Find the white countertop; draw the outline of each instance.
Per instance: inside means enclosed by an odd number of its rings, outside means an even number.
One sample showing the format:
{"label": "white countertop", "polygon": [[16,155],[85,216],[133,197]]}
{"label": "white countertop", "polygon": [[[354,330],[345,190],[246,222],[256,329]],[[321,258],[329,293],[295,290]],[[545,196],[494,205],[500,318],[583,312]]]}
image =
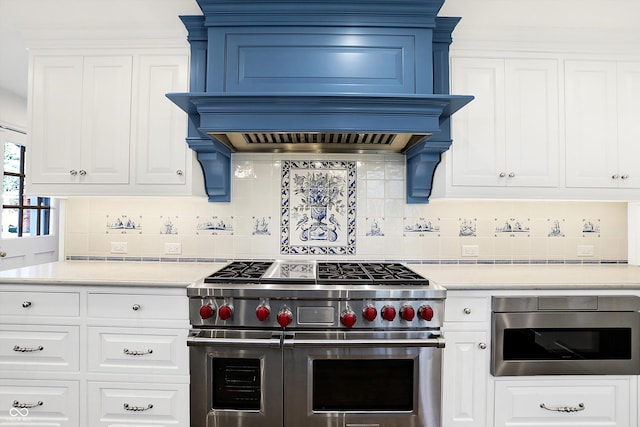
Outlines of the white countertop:
{"label": "white countertop", "polygon": [[[559,264],[503,265],[458,265],[410,264],[409,267],[441,286],[451,290],[562,289],[640,289],[640,266],[606,264],[566,265]],[[224,266],[224,263],[170,263],[148,262],[106,262],[71,261],[44,264],[12,270],[0,271],[0,285],[5,284],[78,285],[151,286],[185,287],[191,284],[200,282],[206,277]]]}
{"label": "white countertop", "polygon": [[410,268],[423,275],[432,281],[450,290],[479,290],[492,289],[496,290],[517,289],[640,289],[640,266],[609,264],[589,264],[577,265],[555,264],[501,265],[425,265],[410,264]]}
{"label": "white countertop", "polygon": [[8,284],[79,285],[146,286],[184,287],[200,281],[226,264],[222,263],[170,263],[148,262],[107,262],[69,261],[43,264],[12,270],[0,271],[0,285]]}

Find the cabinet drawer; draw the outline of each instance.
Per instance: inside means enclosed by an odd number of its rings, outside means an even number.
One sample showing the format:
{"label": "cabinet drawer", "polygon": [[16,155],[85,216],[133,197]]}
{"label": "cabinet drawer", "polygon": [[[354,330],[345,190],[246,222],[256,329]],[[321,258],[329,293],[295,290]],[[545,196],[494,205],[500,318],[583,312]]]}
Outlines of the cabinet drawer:
{"label": "cabinet drawer", "polygon": [[114,372],[138,374],[163,374],[188,375],[188,349],[186,345],[187,330],[171,329],[155,329],[147,331],[141,329],[113,328],[89,327],[88,367],[90,371],[99,372]]}
{"label": "cabinet drawer", "polygon": [[188,319],[188,300],[186,296],[164,295],[126,294],[112,294],[90,293],[88,296],[88,317],[127,319],[138,319],[142,320],[151,319]]}
{"label": "cabinet drawer", "polygon": [[45,371],[79,371],[79,327],[75,326],[12,325],[0,325],[0,370]]}
{"label": "cabinet drawer", "polygon": [[488,297],[463,297],[459,298],[455,297],[448,297],[445,303],[445,322],[478,322],[487,321],[489,318],[490,310]]}
{"label": "cabinet drawer", "polygon": [[71,427],[79,427],[79,386],[77,382],[71,381],[42,381],[8,380],[0,379],[0,426],[24,426]]}
{"label": "cabinet drawer", "polygon": [[0,293],[0,315],[23,316],[66,316],[75,317],[79,316],[79,293],[61,293],[14,291],[4,291]]}
{"label": "cabinet drawer", "polygon": [[495,401],[499,402],[496,408],[496,427],[517,426],[538,426],[551,427],[587,425],[595,427],[625,426],[629,425],[630,391],[629,381],[625,379],[615,380],[563,380],[517,381],[497,381],[495,391]]}
{"label": "cabinet drawer", "polygon": [[88,410],[90,427],[104,427],[118,425],[151,425],[155,427],[176,426],[189,426],[189,399],[188,384],[152,384],[108,383],[88,382]]}

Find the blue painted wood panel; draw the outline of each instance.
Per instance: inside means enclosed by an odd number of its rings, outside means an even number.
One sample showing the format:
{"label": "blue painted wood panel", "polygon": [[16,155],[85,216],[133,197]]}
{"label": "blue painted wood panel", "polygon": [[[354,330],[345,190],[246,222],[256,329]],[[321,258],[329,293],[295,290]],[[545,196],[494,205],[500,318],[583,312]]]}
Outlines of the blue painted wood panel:
{"label": "blue painted wood panel", "polygon": [[340,29],[336,28],[310,29],[297,28],[275,29],[232,29],[214,28],[209,31],[209,65],[221,63],[222,67],[208,67],[207,92],[240,93],[285,93],[412,94],[433,92],[433,74],[432,59],[430,55],[416,55],[416,48],[429,52],[432,44],[431,30],[415,29],[411,31],[396,29]]}

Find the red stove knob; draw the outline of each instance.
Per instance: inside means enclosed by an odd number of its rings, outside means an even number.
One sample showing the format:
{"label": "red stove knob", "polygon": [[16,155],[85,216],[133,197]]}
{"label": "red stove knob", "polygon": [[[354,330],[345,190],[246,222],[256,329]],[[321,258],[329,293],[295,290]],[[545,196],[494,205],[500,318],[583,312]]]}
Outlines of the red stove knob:
{"label": "red stove knob", "polygon": [[226,304],[225,304],[218,309],[218,315],[221,320],[226,320],[230,319],[233,313],[233,309],[230,305]]}
{"label": "red stove knob", "polygon": [[413,307],[409,305],[405,305],[401,308],[400,313],[401,317],[406,321],[411,321],[414,319],[415,315],[415,311]]}
{"label": "red stove knob", "polygon": [[270,308],[264,305],[262,305],[256,308],[256,316],[258,320],[262,322],[266,320],[269,317],[270,313]]}
{"label": "red stove knob", "polygon": [[434,315],[434,310],[428,305],[424,305],[419,308],[419,314],[421,318],[427,321],[433,320],[432,319]]}
{"label": "red stove knob", "polygon": [[356,323],[357,318],[354,312],[350,310],[346,310],[341,316],[341,323],[347,328],[352,328],[355,323]]}
{"label": "red stove knob", "polygon": [[382,308],[381,314],[382,318],[388,321],[392,321],[394,320],[396,315],[396,311],[394,307],[392,306],[387,305]]}
{"label": "red stove knob", "polygon": [[214,315],[215,311],[213,307],[211,305],[207,304],[207,305],[202,306],[199,311],[200,316],[202,319],[206,319],[210,318]]}
{"label": "red stove knob", "polygon": [[283,328],[285,328],[290,324],[293,319],[293,317],[292,313],[289,309],[285,307],[280,310],[277,316],[277,321],[279,325]]}
{"label": "red stove knob", "polygon": [[363,316],[366,320],[370,322],[374,320],[377,316],[377,311],[375,307],[373,305],[369,304],[363,310]]}

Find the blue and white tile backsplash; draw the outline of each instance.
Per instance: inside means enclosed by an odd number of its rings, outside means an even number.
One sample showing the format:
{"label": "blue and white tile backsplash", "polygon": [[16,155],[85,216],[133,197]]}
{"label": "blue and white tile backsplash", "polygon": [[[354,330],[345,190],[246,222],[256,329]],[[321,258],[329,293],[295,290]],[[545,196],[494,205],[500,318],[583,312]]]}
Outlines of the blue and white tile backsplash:
{"label": "blue and white tile backsplash", "polygon": [[[128,259],[161,260],[177,257],[164,253],[164,243],[181,243],[182,250],[177,260],[192,261],[243,259],[311,258],[316,259],[395,260],[413,262],[477,262],[482,263],[525,262],[623,262],[627,260],[627,203],[546,201],[433,200],[428,205],[407,205],[405,201],[404,156],[396,154],[356,156],[346,155],[234,154],[232,165],[232,201],[228,203],[210,203],[204,198],[69,198],[66,205],[65,256],[71,259],[103,259],[116,257]],[[110,254],[111,242],[127,242],[127,255]],[[478,245],[478,257],[462,256],[462,245]],[[593,245],[594,256],[577,256],[578,245]]]}

